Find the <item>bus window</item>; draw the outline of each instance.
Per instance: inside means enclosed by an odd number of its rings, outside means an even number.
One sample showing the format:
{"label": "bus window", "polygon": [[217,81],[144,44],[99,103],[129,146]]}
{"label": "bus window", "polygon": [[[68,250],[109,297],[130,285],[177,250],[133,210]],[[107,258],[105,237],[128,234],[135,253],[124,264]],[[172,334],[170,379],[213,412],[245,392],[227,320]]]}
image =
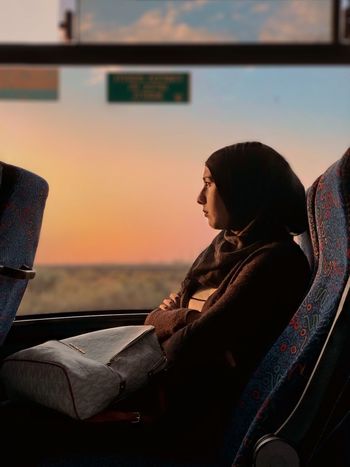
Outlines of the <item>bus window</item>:
{"label": "bus window", "polygon": [[77,4],[78,22],[76,39],[82,43],[259,43],[284,43],[288,42],[299,43],[323,43],[331,41],[331,24],[332,0],[310,0],[306,1],[290,0],[236,0],[232,1],[222,0],[162,0],[121,0],[117,2],[109,0],[85,0]]}
{"label": "bus window", "polygon": [[[339,5],[342,19],[350,0],[337,2],[330,0],[182,0],[121,0],[117,2],[106,0],[31,0],[27,2],[0,0],[3,14],[0,20],[0,45],[26,44],[25,56],[34,67],[0,65],[0,154],[3,161],[35,172],[47,179],[50,189],[36,261],[37,278],[29,284],[18,314],[27,314],[101,310],[150,309],[158,305],[169,292],[177,290],[190,263],[216,234],[207,224],[196,201],[201,185],[203,163],[214,149],[240,141],[258,140],[275,148],[289,160],[306,187],[348,147],[349,93],[349,69],[344,66],[193,66],[93,66],[81,65],[61,66],[37,65],[35,57],[48,56],[44,45],[62,44],[60,52],[90,44],[159,44],[283,44],[290,43],[315,46],[335,44],[339,38],[336,21]],[[178,73],[186,77],[185,94],[174,93],[169,97],[153,102],[110,99],[110,75],[135,74],[137,81],[142,74]],[[39,55],[32,51],[43,44]],[[341,35],[346,28],[340,20]]]}
{"label": "bus window", "polygon": [[[51,185],[36,260],[37,278],[29,284],[18,314],[124,309],[151,309],[158,305],[169,292],[178,289],[189,264],[217,233],[208,226],[195,199],[200,189],[204,161],[218,147],[246,140],[257,140],[272,146],[288,159],[306,187],[335,160],[341,155],[348,146],[349,91],[350,70],[345,67],[225,67],[63,67],[59,68],[59,88],[56,100],[20,100],[2,99],[1,104],[1,160],[26,168],[43,176]],[[109,73],[188,73],[190,81],[190,102],[127,103],[109,102],[107,96],[107,77]]]}

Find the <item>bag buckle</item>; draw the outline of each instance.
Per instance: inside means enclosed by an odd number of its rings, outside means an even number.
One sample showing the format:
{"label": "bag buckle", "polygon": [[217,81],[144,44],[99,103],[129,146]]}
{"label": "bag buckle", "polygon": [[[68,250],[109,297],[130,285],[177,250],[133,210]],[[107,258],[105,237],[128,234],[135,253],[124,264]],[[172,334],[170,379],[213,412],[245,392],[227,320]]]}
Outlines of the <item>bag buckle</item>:
{"label": "bag buckle", "polygon": [[135,417],[135,419],[131,421],[131,423],[136,424],[141,422],[141,413],[139,412],[133,412],[133,414]]}

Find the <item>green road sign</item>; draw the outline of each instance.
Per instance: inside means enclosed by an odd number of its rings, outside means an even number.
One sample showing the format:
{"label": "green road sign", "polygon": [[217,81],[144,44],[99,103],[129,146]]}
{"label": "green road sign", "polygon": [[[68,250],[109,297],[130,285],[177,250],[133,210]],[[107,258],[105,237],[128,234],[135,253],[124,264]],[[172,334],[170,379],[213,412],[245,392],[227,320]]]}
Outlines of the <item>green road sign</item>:
{"label": "green road sign", "polygon": [[188,73],[109,73],[107,77],[108,99],[109,102],[129,103],[135,102],[150,103],[185,103],[189,102],[189,87],[190,77]]}

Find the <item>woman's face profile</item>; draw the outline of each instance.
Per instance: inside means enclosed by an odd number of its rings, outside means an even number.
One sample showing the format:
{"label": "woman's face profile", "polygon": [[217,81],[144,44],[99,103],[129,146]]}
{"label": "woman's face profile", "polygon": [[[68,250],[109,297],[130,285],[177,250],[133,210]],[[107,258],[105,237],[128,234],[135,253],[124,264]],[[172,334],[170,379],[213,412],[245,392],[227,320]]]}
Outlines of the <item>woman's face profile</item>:
{"label": "woman's face profile", "polygon": [[215,229],[225,229],[229,228],[230,220],[229,213],[218,191],[215,183],[210,171],[206,165],[205,167],[203,177],[204,186],[199,195],[197,201],[203,208],[204,215],[208,218],[208,222],[211,227]]}

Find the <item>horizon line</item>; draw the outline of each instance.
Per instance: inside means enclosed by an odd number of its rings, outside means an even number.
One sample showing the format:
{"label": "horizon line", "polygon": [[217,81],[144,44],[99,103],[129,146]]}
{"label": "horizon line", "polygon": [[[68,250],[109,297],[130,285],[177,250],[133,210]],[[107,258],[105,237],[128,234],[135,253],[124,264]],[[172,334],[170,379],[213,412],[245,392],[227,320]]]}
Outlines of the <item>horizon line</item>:
{"label": "horizon line", "polygon": [[35,263],[32,267],[53,267],[57,266],[62,267],[88,266],[165,266],[184,265],[188,265],[192,263],[189,261],[184,261],[176,260],[174,261],[168,261],[146,262],[104,262],[78,263]]}

